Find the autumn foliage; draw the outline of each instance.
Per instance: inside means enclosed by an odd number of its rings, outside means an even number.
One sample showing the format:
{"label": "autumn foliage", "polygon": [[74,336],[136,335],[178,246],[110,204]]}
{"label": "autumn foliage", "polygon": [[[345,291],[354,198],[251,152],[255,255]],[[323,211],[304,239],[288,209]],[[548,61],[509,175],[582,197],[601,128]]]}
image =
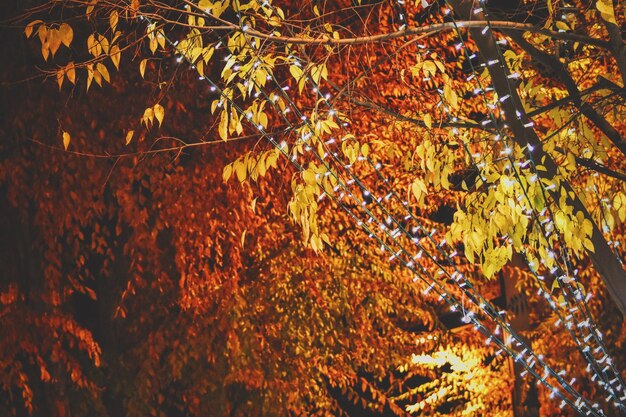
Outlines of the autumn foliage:
{"label": "autumn foliage", "polygon": [[[483,303],[496,306],[525,343],[591,402],[600,402],[610,416],[620,412],[588,371],[580,343],[586,336],[583,317],[595,320],[613,365],[624,377],[626,342],[623,326],[626,274],[622,268],[626,213],[624,93],[626,54],[622,38],[623,6],[606,1],[491,3],[480,8],[465,1],[304,1],[92,1],[66,0],[3,4],[0,149],[0,415],[83,416],[257,416],[308,415],[390,416],[423,415],[572,416],[576,410],[560,406],[552,391],[522,369],[471,320],[489,318]],[[473,304],[459,278],[467,279],[484,302]],[[429,279],[439,283],[461,307],[450,307]],[[499,335],[502,328],[495,321],[484,328]],[[574,330],[563,324],[569,314]]]}

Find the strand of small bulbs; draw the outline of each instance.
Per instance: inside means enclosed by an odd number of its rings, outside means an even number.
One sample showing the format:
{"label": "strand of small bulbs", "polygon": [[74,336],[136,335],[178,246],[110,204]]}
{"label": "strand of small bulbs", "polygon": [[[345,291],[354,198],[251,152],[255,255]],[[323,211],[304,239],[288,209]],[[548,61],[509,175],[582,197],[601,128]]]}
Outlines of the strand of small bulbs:
{"label": "strand of small bulbs", "polygon": [[[318,86],[315,86],[314,88],[314,92],[317,92],[321,97],[322,101],[328,102],[327,101],[328,97],[324,97],[321,93],[321,91]],[[315,85],[314,81],[313,80],[309,80],[311,83]],[[295,106],[292,102],[291,104],[295,107]],[[289,101],[289,97],[285,97],[288,99]],[[392,255],[393,258],[396,255]],[[330,111],[332,112],[332,108]]]}
{"label": "strand of small bulbs", "polygon": [[[392,257],[397,256],[396,252],[385,244],[382,239],[380,239],[376,233],[368,229],[358,217],[351,216],[366,229],[371,237],[376,237],[379,242],[382,245],[393,254]],[[287,152],[285,151],[286,147],[282,144],[280,145],[271,137],[267,139],[275,146],[294,164],[295,164],[297,169],[302,170],[303,168],[296,162],[294,158],[290,158]],[[441,298],[452,304],[454,310],[460,306],[461,310],[465,308],[461,303],[455,302],[454,298],[442,293]],[[487,328],[478,323],[477,322],[476,327],[487,335],[492,337],[491,332],[489,332]],[[430,283],[428,288],[433,289],[439,288],[435,281]],[[220,88],[210,80],[208,80],[212,85],[212,89],[219,91],[221,92]],[[262,135],[266,135],[261,126],[254,126]],[[337,203],[345,209],[350,212],[350,210],[344,204],[337,200]],[[412,268],[413,266],[411,261],[405,261],[406,266]],[[595,407],[590,407],[586,414],[592,413]],[[508,347],[503,345],[503,350],[508,352],[511,350]],[[344,186],[346,191],[353,197],[356,197]],[[385,228],[384,223],[379,221],[381,228]],[[322,162],[324,157],[317,156]],[[581,402],[580,398],[575,401],[579,404]],[[370,216],[370,221],[373,221],[374,216]],[[236,107],[235,103],[231,101],[231,105]],[[236,110],[242,113],[242,109],[238,108]],[[528,372],[535,373],[531,368]],[[544,378],[543,382],[549,385]],[[380,202],[381,198],[376,200]],[[513,356],[515,353],[510,352]],[[553,389],[553,392],[558,392]],[[174,44],[168,40],[169,43]],[[496,338],[499,342],[501,340]],[[519,360],[519,354],[517,356]],[[281,89],[280,91],[285,91]],[[333,195],[329,193],[328,195]]]}
{"label": "strand of small bulbs", "polygon": [[[625,411],[624,402],[626,395],[621,377],[611,360],[607,349],[602,340],[602,336],[591,316],[587,303],[589,296],[584,297],[576,278],[576,270],[571,276],[563,271],[570,269],[567,254],[564,250],[561,257],[566,267],[553,270],[552,272],[566,293],[565,302],[558,303],[560,307],[566,310],[566,321],[560,317],[556,322],[564,321],[568,330],[575,340],[581,352],[588,362],[588,370],[593,366],[595,373],[592,378],[613,398],[617,407]],[[540,296],[543,291],[551,307],[556,313],[556,303],[549,298],[549,293],[544,287],[543,277],[538,275],[531,263],[530,268],[537,278],[540,285]],[[487,21],[487,28],[491,30],[488,13],[483,7],[479,7],[474,14],[483,14],[483,19]],[[587,330],[587,334],[582,336],[584,344],[571,332],[572,328]],[[531,167],[537,173],[531,147],[526,149]],[[500,58],[499,62],[504,62],[504,57],[498,46],[499,42],[495,43]],[[538,222],[548,242],[548,234],[543,227],[543,222]],[[589,339],[593,339],[597,346],[593,349],[588,345]],[[553,223],[550,219],[548,225],[560,236]],[[581,312],[584,317],[576,320],[575,312]],[[547,192],[543,183],[539,182],[545,197]],[[602,359],[597,359],[591,352],[602,355]],[[495,106],[500,106],[504,99],[496,101]],[[487,36],[487,30],[482,30],[482,35]],[[503,137],[507,137],[501,130],[499,134]],[[510,163],[515,167],[515,162],[511,158]],[[526,196],[532,208],[532,200]],[[548,207],[550,217],[554,216]],[[518,117],[522,113],[517,109]],[[494,123],[496,127],[495,118],[492,114]],[[552,255],[555,249],[550,248]],[[509,89],[509,96],[513,94]],[[622,391],[621,398],[618,391]],[[519,177],[517,170],[513,169]],[[513,74],[518,79],[519,75]],[[574,304],[569,302],[574,299]],[[496,109],[491,106],[487,108]],[[602,365],[605,361],[607,365]]]}
{"label": "strand of small bulbs", "polygon": [[[587,360],[588,364],[587,370],[590,371],[592,366],[595,373],[592,378],[592,380],[597,380],[600,386],[606,389],[609,385],[606,383],[619,383],[620,379],[619,375],[606,352],[606,348],[601,341],[601,337],[588,311],[587,312],[587,317],[583,320],[578,321],[578,327],[591,327],[594,332],[586,335],[584,341],[586,344],[593,335],[598,340],[599,346],[594,351],[595,353],[604,350],[604,355],[602,359],[598,360],[591,354],[591,348],[585,344],[584,347],[579,337],[572,330],[573,326],[571,322],[573,318],[573,314],[572,313],[578,310],[578,306],[569,307],[569,313],[565,317],[557,308],[557,304],[550,298],[550,292],[545,289],[545,284],[542,280],[543,277],[539,276],[535,270],[531,268],[532,273],[537,277],[540,286],[540,290],[548,301],[550,306],[554,311],[557,316],[557,322],[567,322],[566,330],[567,330],[574,340],[584,358]],[[602,374],[608,371],[612,367],[613,375],[613,379],[602,378]],[[321,94],[319,87],[315,86],[314,89],[329,106],[332,112],[331,106],[327,102],[327,96],[325,99]],[[575,286],[574,293],[576,299],[580,300],[582,296],[579,289]],[[605,361],[609,364],[604,366],[604,369],[600,370],[599,364]],[[617,399],[616,393],[611,391],[609,387],[609,395],[610,395]],[[508,155],[510,163],[514,163],[512,156]],[[568,306],[562,303],[561,302],[561,307],[567,308]],[[387,183],[386,178],[380,176],[386,184]],[[488,32],[483,29],[482,34],[484,35]],[[469,149],[465,148],[470,156]],[[487,89],[481,88],[481,91],[485,91]],[[314,81],[310,80],[311,83],[315,85]],[[475,68],[472,73],[476,74]],[[370,165],[374,165],[370,160]],[[563,284],[569,284],[567,281]],[[593,326],[589,325],[590,321]],[[620,406],[617,402],[615,405]],[[492,108],[492,106],[488,106],[488,108]],[[397,201],[401,201],[399,197]],[[545,235],[545,232],[542,228]]]}
{"label": "strand of small bulbs", "polygon": [[[604,353],[603,359],[597,360],[590,353],[590,348],[587,344],[583,347],[579,337],[577,337],[572,330],[572,324],[568,321],[567,329],[570,334],[574,339],[582,354],[589,363],[588,367],[588,371],[591,365],[595,366],[594,367],[594,371],[599,375],[594,375],[592,379],[595,380],[597,376],[602,374],[611,368],[613,375],[613,379],[605,378],[598,378],[598,382],[604,389],[607,385],[607,381],[610,383],[614,383],[618,384],[620,381],[619,373],[616,370],[613,365],[609,366],[605,366],[603,370],[601,370],[597,363],[601,363],[609,357],[606,354],[606,348],[601,340],[601,335],[596,331],[590,334],[585,337],[585,342],[588,342],[589,338],[593,335],[598,341],[599,347],[596,349],[594,349],[594,352],[602,351],[603,349]],[[590,319],[590,315],[588,311],[584,310],[582,311],[586,311],[587,315],[583,320],[578,320],[579,326],[577,327],[586,327],[591,322],[592,330],[597,330],[596,326],[592,319]],[[557,322],[565,321],[560,313],[556,307],[556,303],[550,300],[549,292],[546,292],[545,294],[548,301],[550,301],[550,305],[557,315],[558,319]],[[573,317],[572,312],[578,311],[578,306],[570,307],[570,311],[566,317],[570,317],[570,319]],[[576,299],[581,299],[581,295],[576,285],[573,292]],[[512,159],[510,149],[509,147],[509,152],[504,152],[508,157],[511,164],[516,163]],[[485,99],[484,92],[488,90],[488,88],[482,88],[482,86],[476,90],[482,93],[484,99]],[[486,101],[487,107],[490,111],[496,108],[496,106],[487,102]],[[491,113],[492,120],[487,120],[487,123],[493,122],[497,127],[497,123],[495,123],[495,117]],[[466,53],[471,66],[471,60],[475,56],[470,56],[466,48]],[[460,50],[465,45],[462,43],[457,44],[457,50]],[[472,69],[473,75],[470,77],[474,77],[477,74],[475,69],[472,64]],[[468,156],[473,157],[469,150],[464,144],[465,149],[468,154]],[[485,28],[482,32],[483,36],[486,35],[489,28]],[[538,278],[542,279],[544,278],[540,276],[533,270],[534,275]],[[540,288],[544,286],[543,281],[539,280]],[[609,395],[614,396],[615,392],[614,394],[609,387]],[[489,64],[494,64],[501,61],[495,60]],[[540,224],[543,233],[546,234],[542,224]],[[561,304],[561,307],[565,308],[569,307],[565,304]],[[571,289],[572,285],[562,285],[567,286]],[[513,78],[517,76],[517,74],[512,74]],[[459,34],[459,38],[463,39],[460,33]],[[499,132],[500,136],[506,136]],[[456,120],[455,118],[452,118],[452,122]],[[570,284],[567,281],[563,284]],[[544,287],[540,292],[545,291]],[[444,102],[443,98],[440,104]],[[482,8],[477,11],[481,12]],[[518,175],[518,181],[519,179],[519,174],[516,172]],[[531,200],[528,201],[532,204]],[[444,105],[444,109],[447,111]],[[525,198],[528,198],[527,194]],[[616,396],[613,398],[617,399]],[[502,59],[502,56],[499,57]],[[449,112],[448,115],[450,117]],[[610,361],[610,357],[608,360]]]}

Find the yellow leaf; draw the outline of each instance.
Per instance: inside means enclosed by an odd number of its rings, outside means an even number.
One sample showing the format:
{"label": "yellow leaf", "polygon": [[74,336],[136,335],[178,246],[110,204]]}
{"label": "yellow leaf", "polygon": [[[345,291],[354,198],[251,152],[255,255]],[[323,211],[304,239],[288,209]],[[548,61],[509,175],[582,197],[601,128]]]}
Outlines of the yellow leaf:
{"label": "yellow leaf", "polygon": [[49,46],[48,42],[46,42],[42,44],[41,49],[42,56],[45,61],[47,61],[49,54]]}
{"label": "yellow leaf", "polygon": [[424,123],[428,129],[432,129],[432,117],[430,114],[426,114],[425,116],[424,114]]}
{"label": "yellow leaf", "polygon": [[241,236],[241,245],[243,249],[244,246],[245,239],[246,235],[246,231],[248,230],[244,230]]}
{"label": "yellow leaf", "polygon": [[29,38],[32,34],[34,30],[34,26],[38,24],[43,23],[41,20],[36,20],[31,22],[25,27],[24,32],[26,37]]}
{"label": "yellow leaf", "polygon": [[87,39],[87,48],[89,53],[94,56],[97,56],[97,43],[93,34],[91,34]]}
{"label": "yellow leaf", "polygon": [[428,193],[428,189],[424,183],[421,179],[415,179],[413,183],[411,185],[411,190],[416,199],[420,205],[423,204],[423,201],[425,197]]}
{"label": "yellow leaf", "polygon": [[71,138],[69,133],[64,131],[62,136],[63,138],[63,145],[65,150],[67,150],[69,146]]}
{"label": "yellow leaf", "polygon": [[154,54],[156,51],[158,47],[158,43],[156,37],[151,37],[149,43],[149,47],[152,53]]}
{"label": "yellow leaf", "polygon": [[87,92],[88,91],[94,77],[94,73],[92,64],[88,64],[87,66],[88,76],[86,87]]}
{"label": "yellow leaf", "polygon": [[196,69],[199,75],[199,76],[204,77],[204,63],[201,59],[196,65]]}
{"label": "yellow leaf", "polygon": [[110,57],[115,67],[119,70],[119,65],[121,58],[121,52],[118,45],[113,45],[111,48]]}
{"label": "yellow leaf", "polygon": [[233,168],[232,164],[228,164],[224,167],[222,176],[224,182],[227,182],[231,176],[233,172]]}
{"label": "yellow leaf", "polygon": [[313,66],[311,70],[311,77],[316,84],[318,84],[320,80],[322,72],[322,66],[320,65],[318,66]]}
{"label": "yellow leaf", "polygon": [[291,65],[289,69],[291,74],[296,80],[297,81],[301,79],[303,75],[303,71],[301,68],[294,64],[295,65]]}
{"label": "yellow leaf", "polygon": [[156,35],[156,38],[159,45],[163,48],[165,48],[165,36],[162,29],[159,29]]}
{"label": "yellow leaf", "polygon": [[60,36],[60,41],[67,47],[69,47],[73,39],[73,29],[68,24],[64,23],[62,23],[59,27],[58,31]]}
{"label": "yellow leaf", "polygon": [[46,42],[47,35],[48,31],[47,27],[44,25],[40,25],[42,26],[39,26],[37,33],[40,41],[42,44]]}
{"label": "yellow leaf", "polygon": [[114,31],[118,23],[118,17],[119,19],[118,12],[115,10],[114,9],[110,15],[109,20],[109,21],[111,29]]}
{"label": "yellow leaf", "polygon": [[366,143],[361,146],[361,151],[362,155],[366,158],[368,157],[370,151],[370,147],[369,144]]}
{"label": "yellow leaf", "polygon": [[149,128],[153,122],[154,116],[154,112],[152,108],[149,108],[145,109],[144,114],[142,120],[145,124],[147,128]]}
{"label": "yellow leaf", "polygon": [[448,83],[444,87],[444,97],[452,109],[456,109],[458,106],[458,98],[456,94],[452,89]]}
{"label": "yellow leaf", "polygon": [[615,17],[613,5],[611,0],[598,0],[596,4],[596,8],[600,13],[601,17],[606,21],[611,23],[617,25]]}
{"label": "yellow leaf", "polygon": [[424,61],[422,69],[426,77],[433,76],[436,74],[437,67],[435,63],[434,62],[430,60],[425,60],[427,61]]}
{"label": "yellow leaf", "polygon": [[126,145],[128,145],[131,141],[133,137],[134,134],[134,130],[129,130],[126,135],[125,142]]}
{"label": "yellow leaf", "polygon": [[235,170],[238,180],[241,182],[245,181],[247,174],[247,168],[245,163],[236,160],[235,165]]}
{"label": "yellow leaf", "polygon": [[275,149],[274,152],[270,153],[267,158],[266,162],[266,166],[269,168],[270,167],[277,168],[277,163],[280,152],[278,149]]}
{"label": "yellow leaf", "polygon": [[154,114],[159,124],[160,127],[164,118],[164,109],[162,105],[158,104],[157,103],[154,107]]}
{"label": "yellow leaf", "polygon": [[93,77],[96,82],[99,86],[102,86],[102,75],[96,68],[93,73]]}
{"label": "yellow leaf", "polygon": [[47,39],[49,44],[49,48],[50,52],[53,57],[60,46],[61,44],[61,39],[60,35],[59,30],[55,29],[52,29],[48,31],[48,35]]}
{"label": "yellow leaf", "polygon": [[565,23],[561,21],[557,21],[555,24],[557,28],[558,29],[567,31],[570,30],[569,26]]}
{"label": "yellow leaf", "polygon": [[204,49],[202,53],[202,59],[207,65],[214,52],[214,48],[211,46],[209,46]]}
{"label": "yellow leaf", "polygon": [[67,79],[73,84],[75,84],[75,68],[73,62],[70,62],[66,67],[65,71]]}
{"label": "yellow leaf", "polygon": [[99,72],[102,76],[104,80],[110,83],[110,76],[108,70],[104,64],[100,63],[98,63],[96,69],[97,67],[97,72]]}
{"label": "yellow leaf", "polygon": [[144,78],[147,61],[147,59],[143,59],[140,63],[139,68],[140,74],[142,78]]}
{"label": "yellow leaf", "polygon": [[228,136],[228,123],[229,125],[228,115],[226,111],[222,111],[222,112],[220,116],[220,122],[218,127],[218,131],[219,135],[222,140],[227,140]]}
{"label": "yellow leaf", "polygon": [[308,170],[303,171],[302,176],[303,180],[308,184],[310,184],[312,185],[316,183],[316,176],[314,172],[312,170],[308,169]]}
{"label": "yellow leaf", "polygon": [[107,38],[101,35],[98,35],[97,47],[99,51],[98,54],[103,53],[101,52],[108,53],[109,53],[109,42]]}
{"label": "yellow leaf", "polygon": [[255,211],[256,207],[257,199],[256,197],[251,203],[251,209],[253,213],[257,212]]}

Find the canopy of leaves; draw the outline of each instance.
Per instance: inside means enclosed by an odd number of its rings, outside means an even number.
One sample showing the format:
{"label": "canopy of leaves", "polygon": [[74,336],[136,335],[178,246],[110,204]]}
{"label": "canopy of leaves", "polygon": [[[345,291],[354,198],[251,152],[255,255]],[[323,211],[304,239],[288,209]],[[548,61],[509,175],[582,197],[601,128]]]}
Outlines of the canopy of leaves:
{"label": "canopy of leaves", "polygon": [[[445,302],[415,275],[440,278],[465,311],[474,311],[453,277],[466,276],[485,300],[500,302],[534,349],[588,399],[605,404],[606,393],[591,379],[576,340],[560,324],[563,312],[583,321],[570,307],[582,293],[618,370],[625,370],[623,322],[626,280],[622,266],[626,212],[624,96],[626,54],[620,32],[624,7],[610,2],[527,2],[522,5],[494,2],[469,10],[468,2],[350,1],[96,1],[65,0],[3,5],[11,24],[2,29],[2,113],[0,153],[1,242],[0,307],[0,413],[11,415],[193,416],[302,415],[511,415],[521,392],[528,415],[564,415],[548,389],[513,368],[497,345],[489,344],[468,325],[456,330]],[[516,311],[507,295],[512,287],[529,314]]]}

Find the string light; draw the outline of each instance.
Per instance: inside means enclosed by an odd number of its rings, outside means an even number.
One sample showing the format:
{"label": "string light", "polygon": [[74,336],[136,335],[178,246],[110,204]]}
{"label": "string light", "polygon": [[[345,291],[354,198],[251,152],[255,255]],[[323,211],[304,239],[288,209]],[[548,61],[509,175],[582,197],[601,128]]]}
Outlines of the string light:
{"label": "string light", "polygon": [[[455,299],[443,292],[442,292],[438,294],[445,300],[453,305],[457,305],[453,303],[455,303]],[[281,151],[284,152],[283,146],[279,146],[271,137],[267,139]],[[476,321],[475,326],[478,330],[484,329],[483,330],[489,331],[481,324],[477,322]],[[267,136],[266,135],[263,131],[263,126],[257,125],[259,126],[254,126],[263,136]],[[401,250],[396,252],[391,251],[396,257],[404,252],[404,249]],[[466,318],[466,317],[471,321],[478,320],[473,317],[473,315],[467,315],[463,317]],[[342,184],[342,188],[345,187],[345,189],[351,197],[354,197],[350,191],[346,188],[348,187]],[[435,288],[435,284],[433,281],[428,287],[429,290]],[[377,173],[380,168],[380,163],[377,163],[372,165],[376,167]],[[368,234],[370,237],[374,237],[378,238],[378,236],[370,231]],[[479,305],[482,309],[488,305],[481,301]],[[402,233],[401,230],[404,231],[404,227],[398,227],[396,230],[400,233]],[[300,171],[304,170],[302,166],[299,165],[295,167]],[[441,248],[445,243],[444,241],[441,245],[436,245],[439,250],[443,249]],[[218,89],[218,87],[211,82],[213,81],[207,80],[213,84],[211,88],[214,89],[212,88]],[[389,194],[386,196],[386,200],[388,200],[394,194]],[[337,202],[342,208],[346,209],[346,206],[339,202]],[[414,264],[408,265],[408,261],[407,263],[407,267],[412,268],[414,267]],[[280,90],[284,92],[288,90],[288,85],[287,88],[284,88]],[[349,165],[345,165],[344,168],[349,171],[350,167],[347,166]],[[361,186],[360,181],[355,180],[353,183],[359,183]],[[359,224],[363,225],[363,223],[360,219],[358,220]],[[337,157],[337,153],[333,153],[332,155],[336,158]],[[319,93],[319,90],[316,86],[316,91],[313,92]],[[443,289],[441,288],[438,283],[437,287],[439,290]],[[516,357],[524,357],[518,353]],[[318,156],[318,158],[322,160],[323,162],[324,158]],[[378,199],[374,198],[373,201],[381,201]],[[510,331],[510,326],[506,326],[508,332],[509,329]],[[368,195],[372,195],[370,191],[366,189],[368,191]],[[234,103],[230,102],[231,106],[234,106]],[[371,164],[371,160],[368,158],[365,159],[368,160]],[[373,219],[374,217],[370,215],[370,219]],[[432,233],[428,236],[432,238]],[[434,258],[430,254],[429,257],[433,258],[434,261]],[[223,95],[221,91],[222,90],[219,90],[221,95]],[[419,253],[421,255],[422,251],[421,249]],[[549,384],[545,381],[541,381],[547,384]],[[226,97],[225,98],[230,101],[231,100]],[[384,183],[388,183],[388,181],[384,181]],[[535,359],[533,356],[533,364]],[[271,77],[269,74],[267,78]],[[326,95],[326,100],[328,100],[328,98]],[[385,245],[386,250],[387,249],[387,245]],[[541,361],[540,357],[537,359]],[[498,327],[497,326],[496,330],[500,328]],[[579,396],[577,401],[580,400]],[[237,109],[238,112],[241,109]],[[493,337],[491,334],[489,337]],[[524,343],[520,343],[521,346]],[[315,153],[314,149],[312,152]],[[285,156],[289,157],[287,156],[285,152]],[[468,284],[464,282],[464,284],[466,284],[467,285]],[[331,115],[334,116],[334,113]],[[395,222],[395,219],[392,220]],[[331,144],[327,144],[327,146],[329,145]],[[330,170],[327,172],[331,172]],[[416,278],[418,277],[416,274]],[[489,339],[487,340],[491,340],[493,339]],[[323,195],[326,195],[326,191],[325,194]],[[368,232],[367,230],[364,231]],[[393,235],[392,238],[394,238]],[[555,392],[554,389],[553,392]],[[471,283],[470,286],[471,288]]]}
{"label": "string light", "polygon": [[[534,163],[532,160],[532,155],[529,153],[533,151],[532,147],[528,148],[528,152],[529,160],[534,169]],[[599,332],[597,328],[593,322],[590,318],[590,315],[586,320],[587,323],[593,323],[594,325],[593,327],[598,334],[600,333]],[[621,382],[621,379],[617,370],[613,370],[617,376],[616,377],[621,383],[620,388],[624,387],[623,386],[623,382]],[[603,346],[601,342],[600,341],[600,346],[597,348],[606,352],[606,348]],[[496,48],[500,56],[500,60],[504,59],[501,53],[497,47]],[[595,361],[593,360],[596,358],[590,358],[584,355],[584,351],[583,354],[587,360]],[[516,114],[520,117],[521,117],[521,112],[518,110],[516,110]],[[575,339],[578,344],[579,342],[574,334],[572,334],[573,338]],[[543,186],[540,181],[539,185],[540,184],[542,191],[545,190]],[[567,325],[568,329],[571,328],[571,323],[568,322]],[[488,17],[487,20],[488,26],[490,23]],[[611,390],[609,390],[609,395],[612,395]],[[554,305],[552,302],[550,304],[552,308]],[[567,264],[567,260],[565,260],[566,262],[566,266]],[[524,127],[530,127],[528,126],[524,125],[526,126]],[[510,90],[510,86],[508,86],[509,88]],[[623,407],[623,403],[621,406]],[[579,299],[579,297],[576,298]],[[471,61],[470,64],[471,66]]]}

